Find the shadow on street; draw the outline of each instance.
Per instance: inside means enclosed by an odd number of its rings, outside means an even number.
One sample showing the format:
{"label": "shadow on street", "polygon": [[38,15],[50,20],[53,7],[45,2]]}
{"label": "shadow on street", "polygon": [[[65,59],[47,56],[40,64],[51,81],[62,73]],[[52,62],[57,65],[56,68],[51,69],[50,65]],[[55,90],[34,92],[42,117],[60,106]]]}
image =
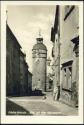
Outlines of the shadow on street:
{"label": "shadow on street", "polygon": [[6,101],[6,115],[32,115],[32,114],[21,106],[13,102],[8,99]]}

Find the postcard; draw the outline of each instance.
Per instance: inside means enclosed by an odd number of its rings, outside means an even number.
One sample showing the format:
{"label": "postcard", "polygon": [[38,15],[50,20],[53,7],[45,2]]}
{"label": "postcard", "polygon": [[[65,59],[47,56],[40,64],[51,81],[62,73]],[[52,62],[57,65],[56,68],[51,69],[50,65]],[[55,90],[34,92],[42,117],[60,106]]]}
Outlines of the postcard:
{"label": "postcard", "polygon": [[2,0],[1,5],[1,122],[4,123],[18,123],[16,124],[24,123],[28,124],[32,123],[36,124],[40,123],[41,124],[45,124],[47,123],[52,124],[83,123],[83,2],[71,1],[37,1],[7,1],[3,2]]}

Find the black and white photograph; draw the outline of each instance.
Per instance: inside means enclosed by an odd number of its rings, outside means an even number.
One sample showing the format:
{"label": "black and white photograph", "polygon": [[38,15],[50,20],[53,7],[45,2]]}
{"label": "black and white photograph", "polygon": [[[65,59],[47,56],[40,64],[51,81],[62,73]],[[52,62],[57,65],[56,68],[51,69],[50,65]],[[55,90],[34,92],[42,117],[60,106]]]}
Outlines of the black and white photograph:
{"label": "black and white photograph", "polygon": [[[35,116],[40,120],[39,118],[44,117],[44,119],[51,116],[53,118],[59,119],[58,116],[66,119],[66,116],[71,117],[75,120],[73,117],[79,117],[82,112],[82,100],[82,90],[83,86],[82,79],[82,62],[80,62],[82,55],[82,40],[81,38],[82,34],[82,30],[80,33],[82,22],[80,18],[80,11],[82,7],[82,3],[77,3],[73,2],[69,4],[62,4],[58,2],[53,4],[46,4],[45,2],[42,4],[24,4],[20,4],[20,2],[12,3],[14,2],[8,2],[5,7],[2,18],[2,23],[5,16],[3,25],[5,33],[1,36],[5,38],[5,45],[1,48],[6,48],[2,57],[4,56],[6,57],[2,60],[5,61],[5,66],[1,66],[5,68],[2,70],[6,72],[2,74],[2,79],[4,79],[1,84],[4,89],[2,93],[3,99],[3,106],[5,106],[4,113],[5,117],[10,117],[12,116],[16,118],[21,117],[25,119],[30,117]],[[2,11],[4,7],[4,5],[2,2]],[[79,75],[81,71],[81,76]],[[58,121],[61,122],[63,121]]]}

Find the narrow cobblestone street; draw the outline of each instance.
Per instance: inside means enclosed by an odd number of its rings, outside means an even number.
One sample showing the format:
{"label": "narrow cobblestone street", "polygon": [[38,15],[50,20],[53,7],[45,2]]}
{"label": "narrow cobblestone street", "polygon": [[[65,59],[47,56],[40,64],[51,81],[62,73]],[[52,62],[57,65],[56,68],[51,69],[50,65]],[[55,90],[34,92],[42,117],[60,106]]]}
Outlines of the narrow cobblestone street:
{"label": "narrow cobblestone street", "polygon": [[18,111],[14,112],[14,107],[12,112],[11,107],[10,110],[7,112],[9,112],[8,115],[9,113],[10,115],[10,111],[11,109],[12,114],[16,113],[21,115],[24,114],[28,115],[28,113],[24,112],[26,111],[29,112],[29,115],[43,115],[43,116],[47,115],[50,116],[48,115],[56,116],[60,116],[73,115],[77,115],[77,111],[78,112],[76,108],[73,108],[67,105],[62,103],[62,102],[53,101],[52,96],[53,95],[49,93],[48,92],[47,97],[44,101],[42,96],[34,96],[26,97],[28,96],[24,97],[13,97],[7,98],[8,100],[23,108],[25,110],[19,110],[21,111],[17,110],[19,111],[17,112]]}

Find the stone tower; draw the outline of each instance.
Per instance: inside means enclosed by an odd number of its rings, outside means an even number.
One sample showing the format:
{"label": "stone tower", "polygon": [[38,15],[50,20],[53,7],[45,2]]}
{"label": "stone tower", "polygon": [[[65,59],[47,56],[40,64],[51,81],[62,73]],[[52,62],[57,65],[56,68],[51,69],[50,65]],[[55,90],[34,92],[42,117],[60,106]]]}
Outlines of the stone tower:
{"label": "stone tower", "polygon": [[32,52],[33,64],[33,69],[32,84],[32,90],[41,90],[42,92],[46,91],[46,67],[47,53],[47,49],[45,45],[43,43],[43,39],[40,34],[38,38],[36,38],[37,43],[33,46]]}

